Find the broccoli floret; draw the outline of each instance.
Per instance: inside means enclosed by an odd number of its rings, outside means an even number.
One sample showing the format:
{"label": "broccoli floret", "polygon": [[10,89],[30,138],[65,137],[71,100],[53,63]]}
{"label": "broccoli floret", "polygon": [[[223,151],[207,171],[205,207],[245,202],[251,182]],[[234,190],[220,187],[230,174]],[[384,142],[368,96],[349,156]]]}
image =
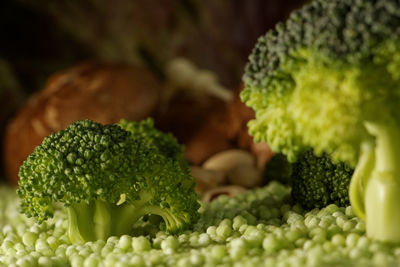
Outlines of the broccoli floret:
{"label": "broccoli floret", "polygon": [[365,220],[368,236],[379,240],[400,242],[400,163],[400,44],[400,2],[395,0],[315,0],[292,14],[289,19],[259,39],[257,44],[249,58],[244,77],[245,89],[242,93],[242,100],[256,111],[256,119],[249,123],[249,131],[257,141],[266,141],[274,151],[285,153],[290,161],[295,161],[300,154],[311,147],[316,155],[329,154],[334,161],[344,162],[355,170],[350,184],[349,198],[356,214]]}
{"label": "broccoli floret", "polygon": [[[53,216],[54,203],[62,203],[68,212],[69,227],[68,232],[71,242],[82,242],[107,238],[112,235],[129,234],[134,224],[142,217],[149,214],[162,216],[167,231],[173,233],[185,229],[197,220],[199,204],[194,190],[195,184],[194,180],[190,175],[189,167],[181,161],[182,148],[175,139],[154,129],[150,120],[139,123],[122,123],[125,125],[129,124],[134,128],[142,129],[142,134],[135,134],[125,130],[117,125],[102,125],[89,120],[74,122],[64,130],[54,133],[45,138],[41,145],[37,146],[20,168],[18,194],[21,200],[21,211],[29,217],[36,217],[39,223]],[[167,150],[177,152],[168,154]],[[162,140],[168,140],[168,145]],[[144,134],[148,131],[149,135]]]}
{"label": "broccoli floret", "polygon": [[353,172],[345,163],[333,163],[329,156],[325,154],[319,157],[315,156],[312,150],[308,150],[300,155],[298,160],[294,163],[291,177],[292,193],[292,199],[307,209],[322,208],[330,204],[334,204],[338,206],[345,207],[349,205],[349,188],[350,180]]}
{"label": "broccoli floret", "polygon": [[293,163],[289,162],[286,156],[280,153],[274,155],[268,163],[265,174],[267,181],[277,181],[291,186],[291,196],[294,202],[309,210],[316,208],[322,208],[330,204],[334,204],[338,206],[345,207],[349,205],[349,187],[350,181],[353,171],[347,164],[340,162],[333,162],[329,155],[325,154],[321,156],[316,156],[311,149],[299,155],[297,161]]}

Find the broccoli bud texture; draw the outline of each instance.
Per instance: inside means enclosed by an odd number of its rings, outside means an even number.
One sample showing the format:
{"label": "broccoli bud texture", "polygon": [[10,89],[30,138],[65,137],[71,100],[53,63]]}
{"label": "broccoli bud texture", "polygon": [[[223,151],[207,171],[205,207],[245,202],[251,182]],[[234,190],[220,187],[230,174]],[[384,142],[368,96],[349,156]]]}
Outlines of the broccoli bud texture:
{"label": "broccoli bud texture", "polygon": [[316,208],[322,208],[327,206],[330,204],[334,204],[340,207],[347,207],[349,204],[349,185],[353,170],[343,163],[333,163],[329,156],[325,154],[318,157],[314,155],[312,150],[308,150],[300,155],[298,160],[293,165],[292,175],[291,177],[292,193],[291,193],[293,200],[300,204],[305,208],[310,210]]}
{"label": "broccoli bud texture", "polygon": [[342,162],[333,162],[328,153],[321,156],[316,156],[311,149],[299,154],[297,161],[292,163],[287,160],[286,156],[280,153],[273,156],[266,168],[265,176],[268,181],[274,180],[291,186],[291,197],[295,204],[299,204],[307,210],[326,207],[330,204],[334,204],[340,207],[347,207],[349,204],[349,186],[353,171],[348,165]]}
{"label": "broccoli bud texture", "polygon": [[37,146],[21,167],[19,174],[20,178],[18,192],[21,202],[21,211],[29,217],[34,217],[41,222],[53,216],[54,204],[60,203],[67,209],[69,222],[68,234],[72,243],[105,239],[113,235],[129,234],[134,224],[143,216],[151,214],[161,216],[163,220],[162,226],[167,231],[173,233],[186,229],[197,220],[199,204],[194,189],[195,183],[183,158],[183,148],[172,135],[165,134],[155,129],[152,120],[150,119],[140,122],[121,121],[120,125],[102,125],[89,120],[77,121],[65,129],[50,135],[44,139],[41,145]]}

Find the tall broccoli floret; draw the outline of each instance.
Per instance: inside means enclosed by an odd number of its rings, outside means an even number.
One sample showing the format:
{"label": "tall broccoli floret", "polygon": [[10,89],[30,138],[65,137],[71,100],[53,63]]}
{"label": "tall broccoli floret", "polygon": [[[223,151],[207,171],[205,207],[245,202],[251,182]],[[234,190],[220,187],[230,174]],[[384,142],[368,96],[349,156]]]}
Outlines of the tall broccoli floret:
{"label": "tall broccoli floret", "polygon": [[[18,194],[21,200],[21,210],[29,217],[36,217],[39,223],[53,216],[53,207],[55,203],[62,203],[68,211],[70,240],[74,243],[107,238],[112,235],[129,234],[134,223],[145,215],[154,214],[162,217],[167,231],[176,232],[186,228],[197,219],[199,206],[194,188],[195,184],[187,166],[183,165],[179,157],[167,156],[161,152],[162,148],[157,146],[157,142],[151,143],[141,135],[134,135],[117,125],[102,125],[88,120],[75,122],[66,128],[45,138],[41,145],[37,146],[21,167]],[[182,147],[175,141],[169,144],[178,150]],[[157,131],[149,126],[148,131]],[[163,138],[161,132],[158,137]]]}
{"label": "tall broccoli floret", "polygon": [[286,154],[291,161],[295,161],[299,153],[312,147],[318,156],[325,152],[331,155],[334,160],[345,162],[355,169],[350,186],[350,201],[357,215],[365,219],[368,236],[381,240],[400,242],[400,141],[400,47],[400,2],[396,0],[317,0],[292,13],[287,21],[260,38],[249,59],[244,79],[246,89],[242,92],[242,100],[256,111],[256,119],[249,124],[250,132],[256,139],[268,142],[274,150]]}

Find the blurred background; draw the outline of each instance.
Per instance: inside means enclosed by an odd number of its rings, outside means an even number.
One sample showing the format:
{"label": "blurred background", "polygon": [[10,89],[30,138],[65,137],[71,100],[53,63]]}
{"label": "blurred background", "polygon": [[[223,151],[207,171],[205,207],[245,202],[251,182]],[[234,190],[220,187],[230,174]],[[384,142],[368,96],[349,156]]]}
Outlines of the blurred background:
{"label": "blurred background", "polygon": [[1,179],[16,185],[19,166],[22,162],[42,140],[44,136],[64,128],[73,121],[87,118],[103,123],[115,123],[121,119],[138,120],[152,116],[160,129],[174,133],[180,142],[186,144],[186,156],[193,166],[200,165],[213,154],[230,149],[242,149],[254,154],[261,169],[271,153],[265,144],[254,144],[247,134],[246,123],[255,115],[240,103],[238,96],[241,89],[241,78],[247,58],[258,37],[284,18],[294,9],[304,4],[304,0],[96,0],[0,0],[0,103]]}

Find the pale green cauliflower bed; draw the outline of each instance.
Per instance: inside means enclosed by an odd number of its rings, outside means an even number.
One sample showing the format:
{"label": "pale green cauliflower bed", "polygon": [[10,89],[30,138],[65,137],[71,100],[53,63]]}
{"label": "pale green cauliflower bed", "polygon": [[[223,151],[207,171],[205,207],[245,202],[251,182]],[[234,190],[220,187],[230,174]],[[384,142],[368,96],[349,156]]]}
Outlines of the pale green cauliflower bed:
{"label": "pale green cauliflower bed", "polygon": [[84,244],[70,244],[67,233],[67,214],[57,209],[54,218],[40,225],[19,213],[19,201],[14,189],[4,186],[0,187],[0,266],[153,266],[397,266],[400,261],[400,246],[391,245],[371,240],[365,236],[365,224],[354,215],[351,207],[343,208],[331,205],[319,210],[317,209],[305,213],[299,206],[290,206],[290,189],[277,183],[272,183],[267,186],[242,193],[234,198],[221,196],[209,204],[202,204],[200,219],[193,229],[178,235],[169,235],[161,230],[152,236],[148,235],[111,237],[104,241],[88,242]]}

